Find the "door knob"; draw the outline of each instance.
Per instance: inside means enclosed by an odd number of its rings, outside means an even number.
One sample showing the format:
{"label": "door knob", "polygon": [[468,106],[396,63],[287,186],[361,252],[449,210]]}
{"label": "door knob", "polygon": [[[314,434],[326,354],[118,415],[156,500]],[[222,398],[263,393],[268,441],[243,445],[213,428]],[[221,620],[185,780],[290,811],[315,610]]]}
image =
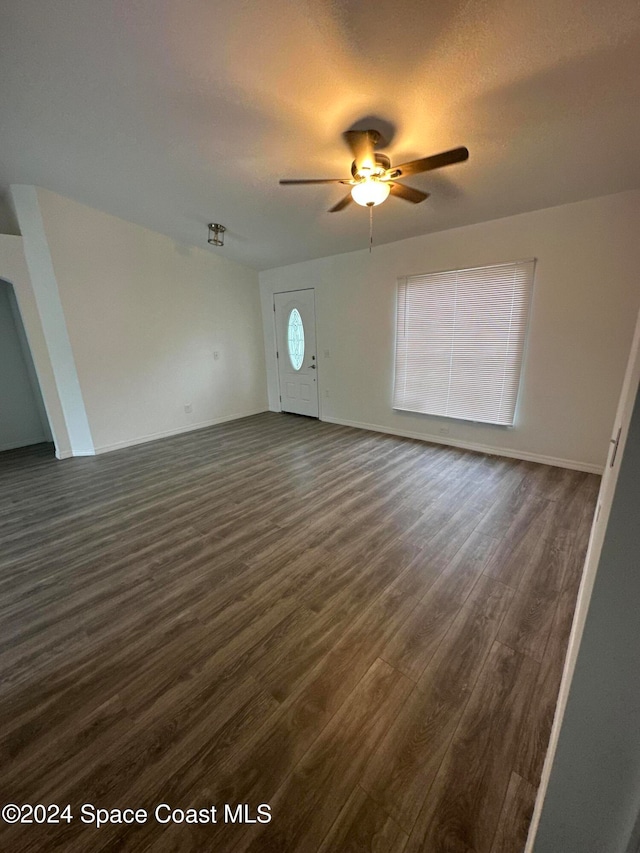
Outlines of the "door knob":
{"label": "door knob", "polygon": [[314,364],[308,366],[309,369],[314,369],[314,370],[316,369],[316,365]]}

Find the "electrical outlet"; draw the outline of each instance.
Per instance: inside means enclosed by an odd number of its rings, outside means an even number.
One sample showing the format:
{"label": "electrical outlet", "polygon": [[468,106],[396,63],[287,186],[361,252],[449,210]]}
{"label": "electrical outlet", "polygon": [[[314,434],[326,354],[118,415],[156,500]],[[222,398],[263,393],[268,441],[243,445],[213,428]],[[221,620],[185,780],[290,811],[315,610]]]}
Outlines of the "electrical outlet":
{"label": "electrical outlet", "polygon": [[325,390],[324,394],[325,398],[329,398],[330,394],[328,389],[325,389]]}
{"label": "electrical outlet", "polygon": [[213,355],[214,360],[219,360],[220,355],[219,351],[215,351],[214,350]]}
{"label": "electrical outlet", "polygon": [[184,412],[188,414],[191,413],[192,413],[192,404],[190,403],[184,405]]}

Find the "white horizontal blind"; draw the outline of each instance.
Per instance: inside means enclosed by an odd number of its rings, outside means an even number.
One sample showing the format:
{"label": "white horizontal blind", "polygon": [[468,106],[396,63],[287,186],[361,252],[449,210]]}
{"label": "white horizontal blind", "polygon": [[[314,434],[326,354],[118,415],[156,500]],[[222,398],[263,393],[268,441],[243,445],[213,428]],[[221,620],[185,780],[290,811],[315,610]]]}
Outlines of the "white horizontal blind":
{"label": "white horizontal blind", "polygon": [[534,259],[473,269],[433,273],[399,280],[398,291],[394,408],[403,410],[504,425],[513,425],[520,378],[534,271]]}

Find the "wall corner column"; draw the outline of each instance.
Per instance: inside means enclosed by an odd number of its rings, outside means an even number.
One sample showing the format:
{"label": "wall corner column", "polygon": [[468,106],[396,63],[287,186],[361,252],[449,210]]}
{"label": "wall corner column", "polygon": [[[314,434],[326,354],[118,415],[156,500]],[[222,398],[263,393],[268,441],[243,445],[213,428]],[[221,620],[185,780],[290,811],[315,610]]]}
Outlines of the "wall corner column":
{"label": "wall corner column", "polygon": [[[95,450],[68,332],[65,317],[36,188],[29,185],[12,185],[10,189],[13,203],[23,239],[23,249],[46,344],[69,440],[70,455],[75,456],[95,455]],[[57,448],[58,457],[68,455]]]}

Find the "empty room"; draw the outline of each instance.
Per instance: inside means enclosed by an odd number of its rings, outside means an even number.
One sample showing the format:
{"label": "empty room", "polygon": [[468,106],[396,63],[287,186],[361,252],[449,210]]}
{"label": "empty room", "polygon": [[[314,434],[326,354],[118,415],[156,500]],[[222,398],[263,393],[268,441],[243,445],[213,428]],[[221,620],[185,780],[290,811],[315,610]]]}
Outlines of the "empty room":
{"label": "empty room", "polygon": [[1,0],[0,58],[0,850],[8,853],[128,851],[298,851],[302,853],[637,853],[640,849],[640,400],[640,8],[636,1],[506,3],[334,0],[229,3],[218,0]]}

